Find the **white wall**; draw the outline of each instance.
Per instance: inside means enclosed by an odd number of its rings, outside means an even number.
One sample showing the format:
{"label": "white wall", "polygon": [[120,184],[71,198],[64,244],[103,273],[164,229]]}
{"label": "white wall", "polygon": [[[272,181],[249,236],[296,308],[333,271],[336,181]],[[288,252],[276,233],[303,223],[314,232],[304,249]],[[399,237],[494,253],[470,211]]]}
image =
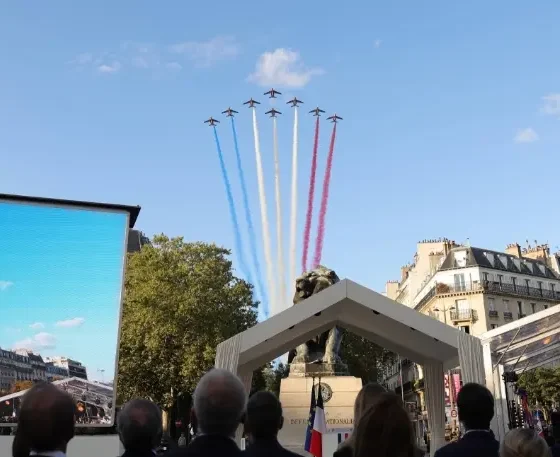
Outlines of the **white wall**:
{"label": "white wall", "polygon": [[[123,451],[121,449],[120,442],[117,435],[107,435],[103,436],[83,436],[75,437],[69,444],[67,457],[116,457],[121,455]],[[12,436],[0,436],[0,456],[4,457],[8,457],[12,455],[12,449],[11,449],[13,438]]]}

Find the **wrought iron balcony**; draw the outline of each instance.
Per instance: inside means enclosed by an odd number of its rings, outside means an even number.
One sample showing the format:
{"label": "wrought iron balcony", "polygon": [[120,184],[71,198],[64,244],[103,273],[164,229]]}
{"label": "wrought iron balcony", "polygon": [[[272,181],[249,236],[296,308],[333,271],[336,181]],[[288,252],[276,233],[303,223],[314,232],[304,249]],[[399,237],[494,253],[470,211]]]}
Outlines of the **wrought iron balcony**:
{"label": "wrought iron balcony", "polygon": [[490,310],[489,313],[489,317],[494,318],[498,318],[498,311],[494,310]]}
{"label": "wrought iron balcony", "polygon": [[451,320],[454,321],[473,321],[477,320],[477,315],[476,310],[470,309],[462,309],[464,310],[459,310],[451,311],[450,316],[451,314]]}
{"label": "wrought iron balcony", "polygon": [[513,319],[513,315],[512,312],[504,312],[504,319],[507,320],[511,320]]}

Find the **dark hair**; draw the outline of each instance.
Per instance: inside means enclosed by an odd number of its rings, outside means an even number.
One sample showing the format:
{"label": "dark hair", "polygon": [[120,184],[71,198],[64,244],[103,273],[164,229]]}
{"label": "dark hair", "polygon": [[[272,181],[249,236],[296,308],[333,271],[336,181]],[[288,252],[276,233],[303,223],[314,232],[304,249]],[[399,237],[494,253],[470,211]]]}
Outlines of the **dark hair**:
{"label": "dark hair", "polygon": [[378,457],[413,457],[416,453],[413,428],[410,419],[399,398],[391,393],[380,394],[374,405],[364,412],[355,430],[354,450],[353,457],[370,457],[374,455]]}
{"label": "dark hair", "polygon": [[21,431],[21,428],[18,427],[12,443],[12,457],[29,457],[31,450]]}
{"label": "dark hair", "polygon": [[154,450],[162,439],[162,419],[160,409],[151,401],[143,399],[135,399],[127,403],[121,411],[118,418],[117,429],[122,443],[126,451],[140,452]]}
{"label": "dark hair", "polygon": [[76,406],[72,397],[52,384],[42,383],[34,385],[23,398],[18,421],[18,433],[22,432],[20,438],[26,442],[21,445],[28,446],[30,450],[37,452],[45,452],[61,450],[65,451],[68,443],[74,436]]}
{"label": "dark hair", "polygon": [[275,437],[281,427],[282,421],[282,408],[281,404],[277,398],[273,393],[265,391],[260,391],[251,396],[248,402],[245,423],[246,429],[255,439],[270,438]]}
{"label": "dark hair", "polygon": [[481,429],[486,430],[490,429],[490,423],[494,415],[494,398],[490,391],[485,387],[479,384],[473,383],[466,383],[460,390],[457,397],[457,403],[459,420],[462,422],[467,430]]}

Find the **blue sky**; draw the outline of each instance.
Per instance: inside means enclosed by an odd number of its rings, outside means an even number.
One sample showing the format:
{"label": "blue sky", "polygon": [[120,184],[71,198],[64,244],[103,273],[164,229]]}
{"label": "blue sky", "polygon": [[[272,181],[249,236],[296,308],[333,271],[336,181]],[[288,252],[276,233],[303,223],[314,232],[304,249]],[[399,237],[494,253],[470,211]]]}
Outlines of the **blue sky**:
{"label": "blue sky", "polygon": [[[5,203],[0,203],[0,315],[0,347],[7,349],[17,348],[30,349],[44,356],[66,356],[82,362],[87,368],[90,379],[113,379],[119,315],[124,245],[127,217],[119,213],[97,212]],[[104,375],[97,370],[105,370]]]}
{"label": "blue sky", "polygon": [[[237,124],[255,225],[260,229],[250,113],[241,103],[252,96],[264,102],[259,111],[271,226],[274,222],[271,122],[262,114],[267,105],[262,93],[272,85],[288,96],[298,95],[309,110],[316,105],[345,117],[338,130],[323,262],[345,276],[382,291],[386,280],[399,277],[399,267],[411,259],[418,239],[445,237],[499,250],[509,242],[538,239],[559,246],[557,201],[560,136],[559,3],[550,0],[531,4],[519,1],[322,3],[286,1],[275,6],[256,2],[144,2],[119,1],[35,3],[32,9],[21,3],[5,4],[0,19],[0,49],[4,65],[0,75],[0,189],[4,192],[136,204],[143,206],[137,227],[151,234],[161,232],[233,247],[233,236],[211,131],[201,122],[212,114],[216,118],[229,105],[238,110]],[[284,114],[279,120],[284,218],[287,239],[292,117],[282,98],[277,105]],[[302,233],[312,140],[312,117],[305,115],[301,119],[298,234]],[[221,123],[219,131],[241,219],[241,202],[228,124]],[[327,123],[322,126],[319,171],[320,188],[328,143]]]}

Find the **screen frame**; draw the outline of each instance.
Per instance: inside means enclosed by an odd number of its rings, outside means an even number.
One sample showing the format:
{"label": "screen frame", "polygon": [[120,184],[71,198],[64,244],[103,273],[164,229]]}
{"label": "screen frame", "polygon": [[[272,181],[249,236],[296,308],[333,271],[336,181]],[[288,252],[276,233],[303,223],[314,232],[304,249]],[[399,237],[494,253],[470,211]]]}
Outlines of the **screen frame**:
{"label": "screen frame", "polygon": [[[112,409],[111,422],[106,424],[81,424],[75,423],[75,427],[82,428],[110,428],[115,426],[117,406],[116,406],[118,383],[118,369],[120,350],[121,329],[122,321],[125,280],[128,254],[128,241],[130,230],[133,229],[141,209],[141,206],[134,206],[83,201],[68,200],[48,198],[6,194],[0,193],[0,204],[4,203],[55,208],[78,211],[82,210],[122,214],[126,216],[125,230],[122,249],[122,273],[118,317],[118,328],[116,346],[115,363],[113,385],[113,405]],[[17,422],[12,423],[0,423],[0,428],[11,427],[17,426]]]}

